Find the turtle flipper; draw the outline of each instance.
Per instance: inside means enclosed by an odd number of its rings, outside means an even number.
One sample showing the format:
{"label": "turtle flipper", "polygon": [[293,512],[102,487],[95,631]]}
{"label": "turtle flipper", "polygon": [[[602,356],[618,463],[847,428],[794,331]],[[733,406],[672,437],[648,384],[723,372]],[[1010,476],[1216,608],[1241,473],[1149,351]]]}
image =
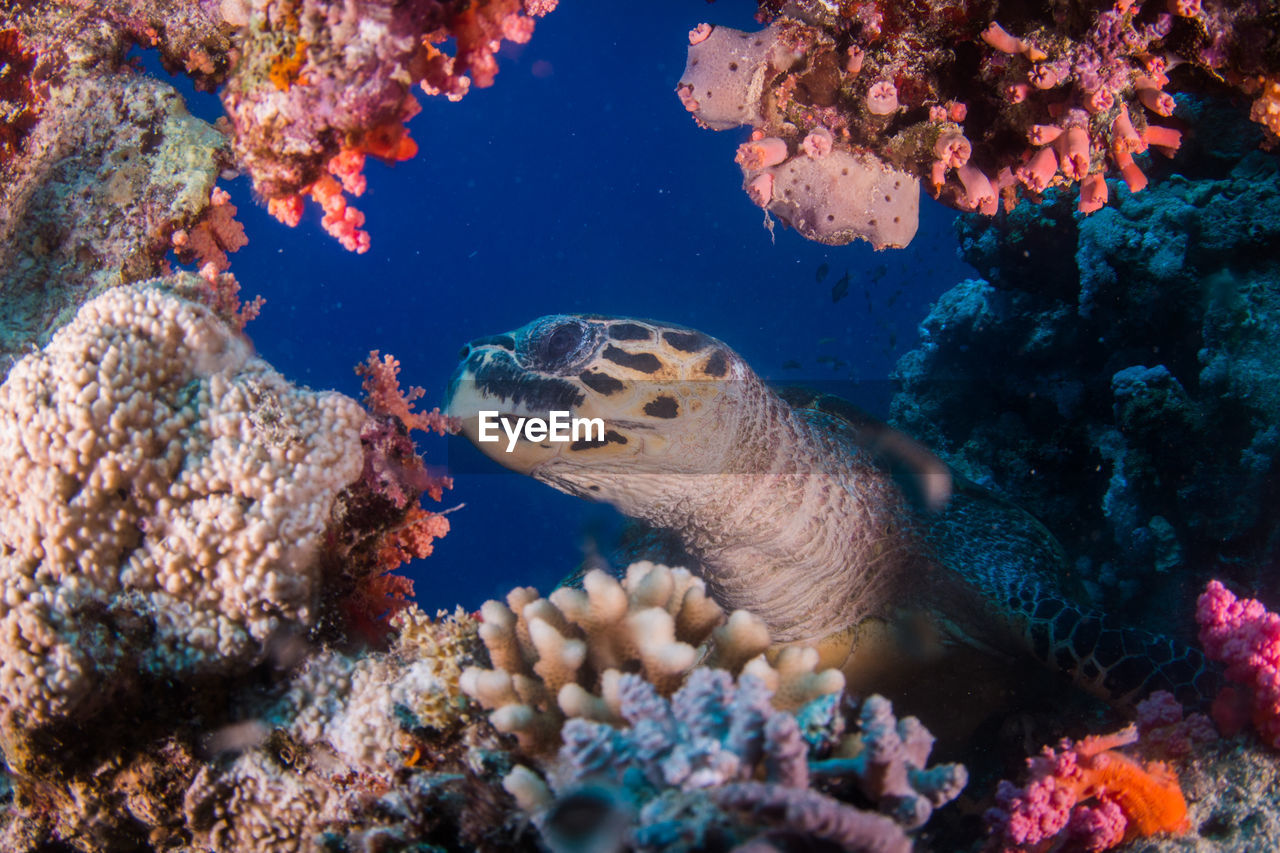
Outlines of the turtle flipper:
{"label": "turtle flipper", "polygon": [[1072,677],[1081,687],[1119,707],[1131,707],[1154,690],[1169,690],[1182,702],[1206,705],[1214,693],[1221,675],[1199,650],[1178,639],[1123,625],[1113,617],[1071,603],[1062,593],[1057,580],[1065,574],[1066,558],[1053,535],[1029,513],[975,485],[957,478],[958,489],[945,511],[925,521],[925,536],[935,553],[936,561],[952,578],[939,584],[949,597],[934,607],[952,616],[961,636],[997,648],[1014,643],[1025,647],[1037,660]]}
{"label": "turtle flipper", "polygon": [[1168,690],[1181,702],[1197,705],[1208,704],[1219,686],[1220,674],[1199,650],[1174,638],[1118,624],[1116,620],[1102,613],[1085,610],[1059,599],[1045,598],[1021,618],[1024,636],[1035,657],[1052,668],[1069,674],[1078,685],[1118,706],[1131,707],[1155,690]]}

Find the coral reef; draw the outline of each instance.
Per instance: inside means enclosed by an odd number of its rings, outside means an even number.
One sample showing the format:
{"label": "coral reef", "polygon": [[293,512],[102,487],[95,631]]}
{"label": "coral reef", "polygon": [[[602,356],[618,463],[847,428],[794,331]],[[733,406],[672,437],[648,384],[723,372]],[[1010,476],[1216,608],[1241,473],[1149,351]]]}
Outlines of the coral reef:
{"label": "coral reef", "polygon": [[761,0],[759,17],[771,26],[755,34],[702,24],[689,33],[689,59],[676,93],[702,126],[720,130],[747,124],[755,130],[738,154],[750,198],[810,239],[838,245],[862,237],[878,248],[905,245],[914,236],[918,180],[938,199],[958,208],[993,215],[1025,198],[1038,202],[1047,188],[1079,185],[1077,209],[1090,214],[1109,202],[1108,175],[1119,176],[1133,193],[1148,185],[1140,161],[1152,150],[1168,155],[1177,150],[1190,117],[1182,112],[1175,91],[1218,90],[1223,81],[1256,98],[1251,114],[1262,126],[1275,130],[1276,48],[1280,31],[1269,3],[1219,0],[1143,4],[1134,2],[1031,4],[1011,10],[983,1],[908,4]]}
{"label": "coral reef", "polygon": [[1199,586],[1187,573],[1214,571],[1252,589],[1264,584],[1264,570],[1280,559],[1280,532],[1274,514],[1280,412],[1275,249],[1280,245],[1280,169],[1274,157],[1255,151],[1259,133],[1242,118],[1210,102],[1184,102],[1221,128],[1219,134],[1194,141],[1174,164],[1180,171],[1137,195],[1120,190],[1116,204],[1081,220],[1064,199],[1018,208],[1003,221],[966,217],[962,229],[963,254],[984,278],[963,282],[944,294],[921,325],[921,344],[900,361],[895,372],[904,389],[893,400],[894,423],[938,451],[969,478],[1003,493],[1041,517],[1075,559],[1074,574],[1097,604],[1155,630],[1168,630],[1168,613],[1189,613]]}
{"label": "coral reef", "polygon": [[[41,351],[18,360],[0,391],[0,532],[3,537],[0,577],[5,593],[0,724],[11,765],[21,754],[11,751],[29,731],[84,719],[143,679],[184,678],[234,670],[262,657],[275,634],[313,620],[319,582],[315,562],[335,495],[360,474],[359,429],[366,415],[353,401],[336,394],[320,394],[292,387],[207,309],[167,292],[158,284],[115,288],[90,301]],[[255,421],[270,417],[274,431],[255,429]]]}
{"label": "coral reef", "polygon": [[915,716],[896,720],[890,701],[876,694],[864,700],[859,710],[857,731],[842,738],[831,758],[811,763],[811,772],[817,777],[854,779],[859,793],[907,829],[917,829],[927,822],[934,809],[954,799],[967,784],[967,774],[962,766],[953,764],[926,766],[935,740]]}
{"label": "coral reef", "polygon": [[992,835],[991,849],[1011,853],[1044,849],[1044,842],[1059,835],[1080,849],[1096,851],[1112,848],[1124,840],[1166,832],[1181,833],[1190,829],[1186,803],[1176,776],[1164,763],[1140,763],[1117,749],[1137,742],[1138,730],[1132,726],[1112,735],[1087,737],[1077,743],[1064,739],[1056,750],[1046,747],[1040,755],[1027,760],[1030,779],[1022,789],[1002,780],[996,796],[997,804],[987,815]]}
{"label": "coral reef", "polygon": [[1280,808],[1276,798],[1280,785],[1280,766],[1273,751],[1254,740],[1219,740],[1197,748],[1196,752],[1177,765],[1178,774],[1188,805],[1188,816],[1194,831],[1187,834],[1136,839],[1124,849],[1133,853],[1213,853],[1226,850],[1248,851],[1277,849],[1280,839]]}
{"label": "coral reef", "polygon": [[1268,611],[1262,603],[1253,599],[1239,600],[1219,582],[1211,581],[1198,600],[1197,613],[1201,641],[1209,658],[1226,664],[1228,678],[1242,685],[1244,695],[1237,695],[1235,688],[1226,688],[1214,707],[1215,718],[1225,731],[1233,732],[1240,727],[1233,718],[1235,707],[1248,706],[1248,714],[1264,743],[1280,750],[1280,615]]}
{"label": "coral reef", "polygon": [[797,646],[780,649],[771,665],[762,655],[771,646],[768,629],[759,618],[740,610],[728,616],[707,596],[704,582],[687,571],[641,561],[630,565],[622,582],[597,569],[584,575],[581,589],[562,587],[543,600],[533,588],[517,588],[508,595],[507,605],[490,600],[482,607],[480,635],[489,653],[493,669],[473,668],[463,675],[463,689],[491,711],[494,727],[517,737],[524,752],[541,755],[555,749],[566,717],[616,723],[622,720],[618,681],[626,672],[638,672],[663,695],[670,695],[699,662],[733,672],[752,672],[767,685],[780,709],[793,710],[819,696],[840,693],[845,683],[838,670],[818,670],[819,656],[812,648]]}
{"label": "coral reef", "polygon": [[456,793],[465,776],[484,771],[484,753],[499,750],[495,736],[458,689],[461,668],[479,652],[474,619],[462,612],[432,621],[412,606],[396,619],[402,631],[388,653],[351,656],[331,650],[310,654],[280,694],[244,706],[253,716],[217,736],[231,760],[204,764],[183,795],[182,811],[197,843],[210,850],[311,850],[317,845],[408,844],[454,831],[466,806]]}
{"label": "coral reef", "polygon": [[[6,301],[0,343],[5,371],[14,356],[51,330],[59,313],[76,307],[95,286],[132,282],[158,275],[173,231],[192,227],[209,206],[214,183],[225,160],[225,141],[212,127],[190,116],[176,92],[161,82],[130,73],[116,75],[93,69],[114,64],[105,46],[84,43],[100,30],[87,26],[82,37],[60,45],[56,51],[99,48],[81,59],[85,65],[63,68],[58,79],[47,83],[48,96],[23,145],[23,157],[0,161],[0,271]],[[123,50],[114,41],[107,47]]]}
{"label": "coral reef", "polygon": [[[229,0],[221,5],[224,17],[237,28],[238,58],[220,94],[228,115],[235,159],[252,176],[255,189],[278,219],[293,226],[301,219],[304,197],[311,197],[324,211],[322,226],[350,251],[367,252],[370,242],[362,214],[346,198],[363,194],[366,184],[362,171],[366,155],[393,162],[411,157],[418,151],[404,126],[420,109],[410,90],[417,83],[429,94],[460,99],[473,83],[480,87],[491,85],[497,70],[496,51],[503,40],[524,44],[532,35],[535,17],[551,12],[556,3],[513,0],[425,0],[352,3],[317,0],[281,3],[270,0]],[[456,54],[448,56],[437,45],[452,39]]]}
{"label": "coral reef", "polygon": [[[782,839],[809,846],[825,842],[849,850],[906,851],[912,847],[903,829],[920,825],[929,809],[898,808],[907,801],[891,798],[890,818],[862,811],[810,787],[809,755],[827,752],[843,728],[835,694],[819,697],[792,712],[777,710],[770,702],[771,692],[760,678],[746,671],[736,681],[725,670],[697,668],[669,700],[638,675],[622,674],[617,687],[622,728],[578,718],[564,724],[564,744],[547,771],[550,787],[529,769],[517,765],[505,785],[533,816],[549,846],[558,850],[605,839],[638,850],[699,850],[754,842],[769,850]],[[949,765],[923,770],[932,739],[914,719],[897,724],[885,699],[871,697],[878,709],[862,719],[911,732],[921,764],[910,769],[944,782],[928,789],[932,805],[940,805],[957,796],[966,779],[963,768]],[[875,756],[859,767],[863,785],[886,787],[884,777],[906,777],[901,748],[891,758],[884,732],[866,730],[853,738]],[[827,762],[823,773],[836,776],[855,771],[852,762]]]}

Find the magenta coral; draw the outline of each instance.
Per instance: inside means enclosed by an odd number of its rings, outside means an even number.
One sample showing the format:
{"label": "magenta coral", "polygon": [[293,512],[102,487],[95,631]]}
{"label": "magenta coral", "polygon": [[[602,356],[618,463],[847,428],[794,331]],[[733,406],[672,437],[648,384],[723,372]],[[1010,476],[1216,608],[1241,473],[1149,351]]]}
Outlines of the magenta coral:
{"label": "magenta coral", "polygon": [[1182,832],[1189,828],[1186,803],[1175,775],[1160,762],[1142,764],[1116,750],[1136,742],[1140,733],[1132,726],[1114,734],[1087,737],[1077,742],[1063,739],[1056,750],[1046,746],[1040,755],[1027,759],[1029,780],[1023,788],[1002,780],[997,791],[997,806],[985,814],[992,834],[988,849],[1002,853],[1022,853],[1045,850],[1065,840],[1077,849],[1096,851],[1109,849],[1121,841],[1162,832]]}
{"label": "magenta coral", "polygon": [[427,93],[458,100],[472,87],[491,86],[498,71],[496,53],[504,42],[525,43],[533,32],[533,19],[555,8],[553,0],[418,0],[411,2],[372,0],[355,5],[329,0],[300,0],[290,3],[243,0],[238,60],[221,95],[231,126],[233,152],[252,177],[255,189],[278,219],[292,225],[300,221],[302,197],[311,196],[324,207],[324,228],[351,251],[365,252],[370,244],[361,213],[348,204],[342,194],[359,195],[365,183],[360,171],[366,154],[391,162],[412,157],[418,147],[409,139],[403,125],[420,110],[411,90],[416,83]]}
{"label": "magenta coral", "polygon": [[[1280,748],[1280,615],[1268,611],[1262,603],[1254,599],[1239,599],[1214,579],[1197,601],[1197,622],[1200,627],[1200,640],[1209,658],[1226,664],[1226,677],[1243,685],[1251,705],[1252,720],[1262,739],[1274,748]],[[1225,714],[1223,704],[1215,704],[1215,718]]]}

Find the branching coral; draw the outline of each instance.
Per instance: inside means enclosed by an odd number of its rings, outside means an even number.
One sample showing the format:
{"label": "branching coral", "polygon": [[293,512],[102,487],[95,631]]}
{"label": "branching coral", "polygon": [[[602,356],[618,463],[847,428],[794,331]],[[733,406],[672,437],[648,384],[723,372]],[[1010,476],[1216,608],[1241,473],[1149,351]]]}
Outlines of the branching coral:
{"label": "branching coral", "polygon": [[381,640],[389,627],[390,618],[404,608],[414,593],[411,579],[390,573],[409,561],[431,555],[435,540],[447,534],[450,525],[444,513],[425,510],[417,503],[422,494],[437,502],[452,485],[450,477],[428,470],[409,436],[410,430],[433,431],[442,434],[456,429],[454,424],[437,410],[416,413],[414,402],[425,393],[421,388],[401,389],[398,382],[399,362],[389,355],[380,360],[376,351],[356,371],[361,377],[371,415],[360,432],[364,458],[360,479],[341,494],[336,502],[331,540],[337,573],[348,582],[331,586],[331,594],[339,601],[352,626],[369,639]]}
{"label": "branching coral", "polygon": [[482,607],[480,635],[486,646],[494,669],[471,669],[463,675],[463,689],[493,712],[491,719],[497,729],[517,735],[523,750],[534,755],[555,749],[565,717],[612,722],[622,721],[618,683],[624,672],[638,671],[665,696],[675,690],[697,663],[756,673],[774,692],[780,707],[794,710],[817,696],[838,693],[843,687],[843,677],[837,670],[815,671],[819,657],[813,649],[798,647],[783,648],[772,666],[761,655],[770,645],[768,630],[759,619],[741,610],[727,616],[706,594],[704,583],[687,571],[643,562],[631,565],[622,584],[598,569],[583,577],[583,589],[560,588],[544,600],[531,588],[517,588],[507,597],[507,605],[491,600]]}
{"label": "branching coral", "polygon": [[[583,840],[606,835],[639,850],[696,850],[782,835],[808,845],[825,842],[856,850],[907,851],[911,845],[903,830],[921,825],[929,812],[895,809],[895,819],[859,810],[810,787],[809,757],[827,752],[843,728],[836,695],[820,696],[791,712],[775,709],[764,681],[747,671],[735,681],[725,670],[697,668],[668,701],[650,683],[633,673],[619,677],[618,690],[621,727],[576,718],[565,724],[563,748],[548,770],[550,787],[529,769],[517,766],[504,783],[533,817],[552,846],[572,826]],[[965,783],[964,769],[948,766],[930,772],[952,781],[935,789],[935,805],[954,799]],[[825,764],[826,776],[859,771],[869,787],[883,784],[876,777],[888,768],[867,764],[856,771],[851,764]],[[874,750],[883,735],[865,730],[856,737]],[[886,699],[872,698],[888,720],[894,722]],[[593,799],[605,808],[583,809],[583,801]],[[921,728],[917,740],[931,743],[932,738]]]}
{"label": "branching coral", "polygon": [[210,205],[190,228],[176,230],[170,238],[180,263],[199,262],[201,276],[211,280],[228,269],[230,264],[226,254],[235,252],[248,243],[243,226],[235,218],[237,208],[231,203],[229,193],[215,186],[210,196]]}
{"label": "branching coral", "polygon": [[[746,124],[783,147],[784,162],[805,169],[802,179],[782,184],[769,163],[742,162],[748,195],[810,239],[839,244],[861,237],[880,247],[905,245],[914,233],[916,178],[924,181],[933,195],[958,208],[992,214],[1024,197],[1037,202],[1046,187],[1080,184],[1079,211],[1095,212],[1108,202],[1107,174],[1117,175],[1136,193],[1147,184],[1134,156],[1152,149],[1170,155],[1182,141],[1173,88],[1199,86],[1210,75],[1255,94],[1254,120],[1271,123],[1277,24],[1264,3],[1195,2],[1166,5],[1118,0],[1110,4],[1035,4],[1015,12],[984,1],[906,4],[802,2],[783,4],[762,0],[760,17],[773,23],[760,33],[748,33],[702,24],[690,34],[689,61],[676,93],[702,125],[718,130]],[[831,137],[836,161],[814,156],[804,141],[816,132]],[[855,217],[833,197],[841,195],[864,202]]]}
{"label": "branching coral", "polygon": [[[320,579],[318,558],[333,499],[360,474],[359,431],[366,414],[344,396],[295,388],[253,354],[246,343],[207,309],[168,293],[159,283],[113,289],[91,301],[43,349],[17,362],[0,391],[0,577],[4,650],[0,658],[0,721],[10,745],[26,730],[81,718],[144,678],[177,678],[228,671],[264,657],[269,640],[291,625],[306,627],[315,616]],[[272,429],[259,427],[265,412],[271,412]]]}
{"label": "branching coral", "polygon": [[908,829],[918,828],[927,821],[933,809],[955,799],[968,781],[964,766],[950,764],[928,767],[927,762],[934,743],[932,735],[915,716],[897,720],[887,699],[874,695],[863,701],[859,714],[857,732],[844,738],[830,759],[813,764],[811,770],[815,775],[827,777],[853,777],[862,795],[876,803],[878,808]]}

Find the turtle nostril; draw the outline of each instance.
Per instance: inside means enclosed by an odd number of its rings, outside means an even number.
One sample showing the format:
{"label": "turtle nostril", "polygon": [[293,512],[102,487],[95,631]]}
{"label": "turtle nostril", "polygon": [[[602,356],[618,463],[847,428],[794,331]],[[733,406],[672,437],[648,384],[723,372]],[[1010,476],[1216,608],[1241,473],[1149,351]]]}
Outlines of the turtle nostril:
{"label": "turtle nostril", "polygon": [[470,355],[471,349],[470,344],[463,346],[460,350],[458,356],[458,360],[464,360]]}

